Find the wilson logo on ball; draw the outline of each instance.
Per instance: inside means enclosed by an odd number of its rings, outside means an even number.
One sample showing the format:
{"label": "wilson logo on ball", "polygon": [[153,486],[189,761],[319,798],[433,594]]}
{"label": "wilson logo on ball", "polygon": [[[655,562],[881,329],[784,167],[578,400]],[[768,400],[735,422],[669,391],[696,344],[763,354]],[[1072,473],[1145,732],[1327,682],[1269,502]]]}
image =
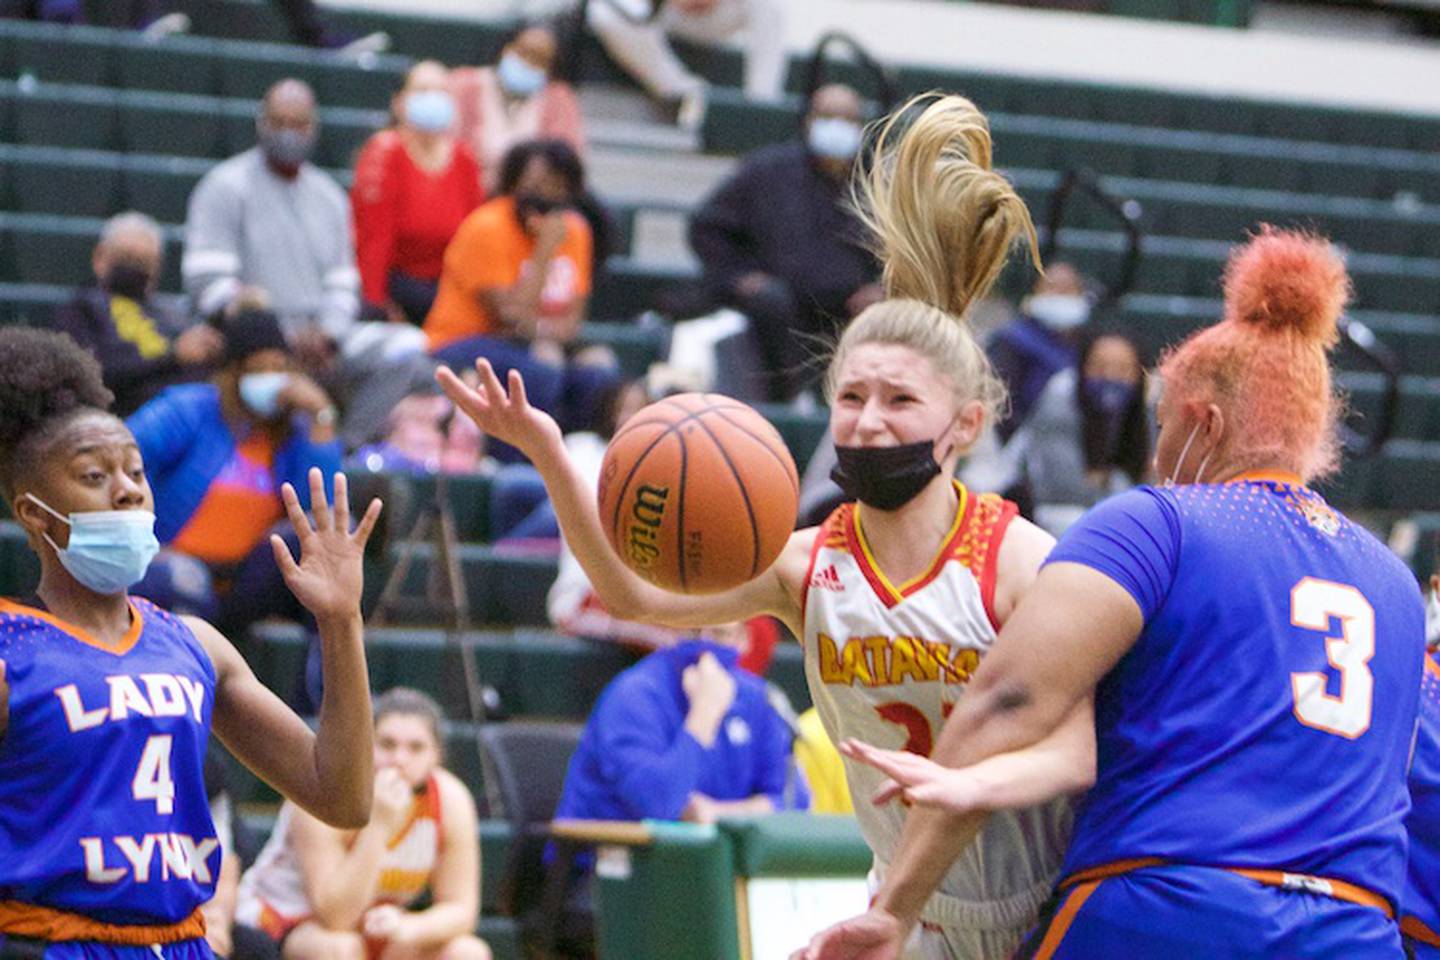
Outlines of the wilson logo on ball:
{"label": "wilson logo on ball", "polygon": [[668,487],[655,487],[641,484],[637,489],[631,509],[632,520],[627,541],[627,551],[633,567],[647,571],[661,552],[656,543],[659,529],[663,523],[665,510],[670,491]]}

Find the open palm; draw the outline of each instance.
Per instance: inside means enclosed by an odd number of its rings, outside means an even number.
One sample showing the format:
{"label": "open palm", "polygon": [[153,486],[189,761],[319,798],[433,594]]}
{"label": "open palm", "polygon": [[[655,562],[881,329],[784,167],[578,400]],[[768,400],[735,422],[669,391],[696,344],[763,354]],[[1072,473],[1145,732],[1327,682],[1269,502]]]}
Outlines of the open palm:
{"label": "open palm", "polygon": [[508,390],[500,381],[487,359],[480,358],[475,365],[480,379],[478,390],[470,387],[448,368],[442,366],[437,372],[437,379],[446,395],[475,422],[483,432],[515,447],[532,459],[548,442],[561,440],[561,432],[554,419],[543,411],[529,404],[521,374],[515,370],[508,372]]}
{"label": "open palm", "polygon": [[311,501],[311,517],[307,517],[293,488],[288,483],[282,487],[282,498],[288,516],[299,537],[301,556],[298,564],[282,539],[272,535],[271,541],[277,563],[288,587],[300,602],[318,619],[358,615],[363,587],[363,559],[364,549],[381,511],[381,501],[373,499],[355,530],[351,533],[347,478],[338,472],[334,480],[334,505],[327,502],[322,472],[313,467],[309,474]]}

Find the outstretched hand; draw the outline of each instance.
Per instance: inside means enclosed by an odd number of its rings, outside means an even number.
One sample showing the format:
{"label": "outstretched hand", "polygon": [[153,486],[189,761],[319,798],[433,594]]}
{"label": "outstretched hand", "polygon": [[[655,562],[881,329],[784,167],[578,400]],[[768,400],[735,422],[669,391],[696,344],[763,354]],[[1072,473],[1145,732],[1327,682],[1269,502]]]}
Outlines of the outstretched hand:
{"label": "outstretched hand", "polygon": [[322,472],[316,467],[309,471],[312,522],[302,509],[294,488],[287,483],[282,488],[282,499],[288,516],[299,537],[301,556],[298,564],[282,539],[275,535],[270,538],[276,561],[288,587],[300,602],[318,619],[358,616],[363,587],[363,551],[381,512],[381,500],[373,499],[355,530],[351,533],[347,478],[338,472],[334,480],[334,505],[327,502]]}
{"label": "outstretched hand", "polygon": [[814,936],[808,946],[791,953],[790,960],[899,960],[909,932],[896,917],[874,907],[866,913],[835,925]]}
{"label": "outstretched hand", "polygon": [[508,376],[508,388],[500,382],[488,360],[481,358],[476,361],[476,370],[480,379],[479,388],[472,388],[447,367],[441,366],[435,375],[445,394],[476,423],[483,432],[517,448],[533,461],[549,442],[561,441],[561,432],[558,425],[550,415],[529,404],[521,374],[512,368]]}
{"label": "outstretched hand", "polygon": [[843,755],[873,767],[889,778],[872,794],[871,801],[878,806],[900,799],[905,803],[938,808],[957,814],[968,814],[984,808],[981,787],[967,769],[957,769],[946,767],[919,755],[905,751],[881,749],[854,739],[846,739],[838,748]]}

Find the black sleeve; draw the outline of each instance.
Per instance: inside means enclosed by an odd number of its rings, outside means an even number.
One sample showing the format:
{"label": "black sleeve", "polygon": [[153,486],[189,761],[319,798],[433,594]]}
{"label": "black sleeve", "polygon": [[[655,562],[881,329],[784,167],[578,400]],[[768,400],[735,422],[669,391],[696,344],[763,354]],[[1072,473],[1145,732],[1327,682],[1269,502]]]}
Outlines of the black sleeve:
{"label": "black sleeve", "polygon": [[154,359],[144,359],[130,343],[121,340],[114,333],[110,317],[96,317],[92,304],[82,299],[76,299],[56,309],[52,317],[52,328],[67,333],[100,361],[106,385],[120,397],[131,395],[151,378],[170,374],[180,368],[172,350]]}
{"label": "black sleeve", "polygon": [[755,252],[752,236],[751,197],[763,194],[762,172],[749,163],[744,163],[731,178],[720,185],[692,216],[689,228],[690,244],[701,264],[707,280],[714,288],[729,293],[740,276],[763,268]]}

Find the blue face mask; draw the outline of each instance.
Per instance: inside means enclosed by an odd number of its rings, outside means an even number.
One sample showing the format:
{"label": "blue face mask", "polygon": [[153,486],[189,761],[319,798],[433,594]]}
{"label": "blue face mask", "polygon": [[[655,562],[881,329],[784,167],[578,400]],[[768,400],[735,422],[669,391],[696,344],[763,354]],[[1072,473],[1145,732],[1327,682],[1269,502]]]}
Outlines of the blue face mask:
{"label": "blue face mask", "polygon": [[33,495],[26,493],[28,498],[71,528],[67,547],[62,549],[46,533],[45,540],[55,551],[62,565],[79,583],[96,593],[109,596],[121,593],[141,580],[160,547],[154,532],[155,516],[151,511],[137,510],[96,511],[73,513],[67,518]]}
{"label": "blue face mask", "polygon": [[1102,378],[1087,377],[1082,379],[1082,387],[1088,399],[1097,409],[1106,414],[1116,416],[1128,409],[1133,401],[1136,391],[1135,385],[1126,382]]}
{"label": "blue face mask", "polygon": [[508,52],[502,56],[497,68],[497,77],[505,92],[514,97],[527,98],[539,92],[546,84],[548,79],[545,71],[535,66],[516,53]]}
{"label": "blue face mask", "polygon": [[423,133],[442,133],[450,130],[454,123],[456,114],[455,102],[449,94],[440,90],[432,90],[409,94],[405,100],[405,118],[408,125]]}
{"label": "blue face mask", "polygon": [[279,412],[279,396],[289,380],[290,374],[282,372],[244,374],[240,377],[238,387],[242,402],[252,413],[263,419],[272,419]]}
{"label": "blue face mask", "polygon": [[807,137],[808,148],[816,155],[825,159],[848,161],[854,159],[862,143],[863,133],[859,125],[851,121],[840,118],[822,117],[810,121]]}

